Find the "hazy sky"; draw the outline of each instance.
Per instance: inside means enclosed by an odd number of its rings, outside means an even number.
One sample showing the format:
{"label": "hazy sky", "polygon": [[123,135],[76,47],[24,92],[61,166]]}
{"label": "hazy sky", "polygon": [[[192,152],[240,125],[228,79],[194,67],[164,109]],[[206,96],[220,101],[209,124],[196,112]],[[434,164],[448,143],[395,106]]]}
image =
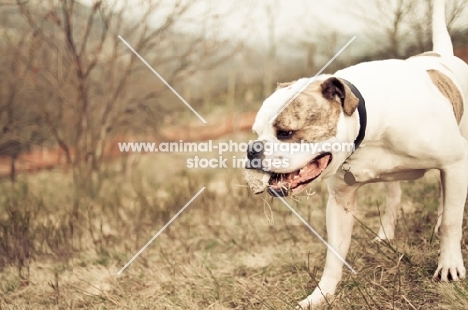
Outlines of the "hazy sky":
{"label": "hazy sky", "polygon": [[[290,34],[299,35],[303,33],[304,29],[319,24],[325,24],[329,27],[335,29],[339,29],[344,32],[356,32],[363,27],[352,21],[352,18],[346,14],[346,10],[342,9],[343,4],[350,5],[350,2],[343,0],[201,0],[199,5],[190,12],[194,15],[203,15],[208,7],[213,14],[218,14],[224,19],[223,30],[234,36],[241,28],[247,24],[256,31],[250,31],[250,36],[255,40],[267,37],[267,8],[271,6],[275,20],[275,24],[277,35],[282,36]],[[163,6],[170,10],[174,2],[179,0],[162,0]],[[138,6],[139,0],[127,0],[134,7]],[[97,0],[78,0],[81,2],[89,5]],[[109,2],[121,2],[124,0],[106,0]],[[164,15],[164,8],[160,13]],[[358,1],[368,1],[369,0],[353,0]]]}
{"label": "hazy sky", "polygon": [[[267,47],[269,29],[268,20],[268,9],[270,8],[274,17],[274,31],[279,50],[301,41],[317,42],[322,39],[321,34],[330,34],[333,30],[340,34],[340,44],[345,44],[352,36],[356,35],[356,40],[349,49],[358,51],[368,45],[370,41],[369,34],[373,31],[382,31],[384,27],[383,22],[386,16],[379,17],[386,12],[378,12],[377,5],[371,0],[200,0],[196,6],[186,15],[202,21],[207,14],[219,16],[218,23],[213,31],[228,37],[244,40],[258,47]],[[162,7],[157,16],[153,18],[155,23],[163,21],[162,16],[170,12],[174,3],[182,0],[161,0]],[[370,23],[364,20],[360,20],[356,15],[356,11],[373,18],[374,22]],[[132,9],[137,8],[140,0],[128,0]],[[92,3],[97,0],[79,0],[84,3]],[[197,27],[197,23],[193,23],[184,29]],[[120,2],[126,0],[106,0],[110,2]],[[448,8],[451,2],[461,0],[447,0]],[[463,21],[467,19],[461,19],[463,27],[468,27]],[[415,3],[424,4],[423,0],[415,1]],[[398,0],[388,0],[389,4]],[[351,13],[354,9],[355,13]],[[389,12],[389,16],[393,13]]]}
{"label": "hazy sky", "polygon": [[312,32],[316,30],[314,26],[321,25],[326,25],[331,29],[338,29],[344,33],[354,33],[359,32],[363,25],[353,22],[351,16],[346,16],[345,11],[340,9],[340,5],[345,4],[344,0],[263,0],[259,1],[245,0],[236,1],[234,0],[225,0],[209,1],[205,3],[210,3],[214,11],[218,12],[226,18],[225,26],[227,31],[234,35],[246,24],[254,30],[249,30],[249,36],[253,41],[266,40],[268,32],[268,8],[272,8],[272,12],[275,22],[275,32],[278,37],[301,36],[308,32]]}

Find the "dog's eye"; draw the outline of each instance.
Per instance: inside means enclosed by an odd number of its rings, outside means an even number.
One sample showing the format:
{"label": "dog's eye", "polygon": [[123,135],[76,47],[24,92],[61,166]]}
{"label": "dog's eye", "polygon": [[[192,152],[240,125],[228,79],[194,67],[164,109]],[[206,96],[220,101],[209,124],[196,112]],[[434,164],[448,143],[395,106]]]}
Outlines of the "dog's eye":
{"label": "dog's eye", "polygon": [[277,137],[279,140],[286,139],[290,138],[293,134],[293,131],[289,131],[279,130],[277,132]]}

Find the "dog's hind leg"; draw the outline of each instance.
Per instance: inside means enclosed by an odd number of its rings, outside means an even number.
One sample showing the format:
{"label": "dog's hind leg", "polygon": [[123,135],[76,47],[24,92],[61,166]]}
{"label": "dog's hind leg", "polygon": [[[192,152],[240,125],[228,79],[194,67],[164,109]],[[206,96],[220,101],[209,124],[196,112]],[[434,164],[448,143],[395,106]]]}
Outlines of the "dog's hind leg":
{"label": "dog's hind leg", "polygon": [[401,191],[400,182],[396,181],[392,182],[385,182],[386,196],[386,207],[384,215],[381,218],[381,225],[378,234],[374,240],[376,241],[385,240],[392,240],[394,237],[395,226],[398,218],[399,212],[399,207],[401,200]]}
{"label": "dog's hind leg", "polygon": [[434,275],[434,279],[444,281],[452,280],[456,281],[465,278],[466,272],[461,251],[462,227],[464,208],[466,198],[468,181],[468,174],[465,172],[468,171],[468,143],[464,142],[463,148],[459,148],[465,153],[461,159],[441,169],[441,179],[443,191],[443,206],[440,227],[439,226],[440,252],[437,269]]}

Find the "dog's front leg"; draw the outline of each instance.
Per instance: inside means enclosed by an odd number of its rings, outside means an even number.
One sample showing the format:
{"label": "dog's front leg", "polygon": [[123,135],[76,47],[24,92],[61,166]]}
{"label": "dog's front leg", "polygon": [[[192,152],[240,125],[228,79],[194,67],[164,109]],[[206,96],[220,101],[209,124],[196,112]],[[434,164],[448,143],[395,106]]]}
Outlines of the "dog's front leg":
{"label": "dog's front leg", "polygon": [[[333,177],[328,183],[329,196],[326,213],[326,221],[328,238],[328,242],[333,249],[340,255],[342,259],[345,259],[350,245],[356,207],[356,191],[360,185],[348,186],[338,177]],[[334,295],[336,287],[342,276],[343,261],[332,251],[328,248],[326,259],[325,267],[320,281],[313,293],[300,303],[301,309],[309,309],[313,306],[323,303],[328,295]]]}

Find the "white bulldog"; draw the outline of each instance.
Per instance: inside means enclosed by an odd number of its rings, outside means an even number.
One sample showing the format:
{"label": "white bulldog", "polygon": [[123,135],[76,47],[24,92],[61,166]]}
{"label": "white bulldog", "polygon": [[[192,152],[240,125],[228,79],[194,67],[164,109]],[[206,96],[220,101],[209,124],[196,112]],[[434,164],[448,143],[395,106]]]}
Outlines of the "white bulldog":
{"label": "white bulldog", "polygon": [[[468,117],[464,112],[468,96],[468,66],[461,60],[453,55],[452,43],[446,27],[443,0],[435,0],[433,18],[433,51],[402,60],[395,59],[362,63],[339,71],[332,75],[320,75],[315,80],[303,79],[287,84],[280,84],[276,92],[266,99],[258,113],[252,130],[258,134],[258,140],[248,149],[249,162],[285,162],[289,165],[252,167],[267,170],[270,175],[268,186],[270,194],[284,196],[291,192],[295,195],[314,180],[327,177],[329,194],[326,215],[328,242],[342,257],[346,257],[350,245],[356,207],[356,191],[364,184],[372,182],[386,182],[387,196],[387,207],[378,236],[382,239],[392,239],[401,192],[398,180],[413,180],[421,177],[430,169],[440,170],[442,196],[436,228],[440,238],[440,254],[434,278],[444,281],[465,279],[466,273],[461,252],[462,222],[468,183]],[[323,274],[317,288],[299,305],[304,309],[323,303],[326,295],[333,295],[342,276],[343,263],[332,251],[328,250]],[[273,144],[281,146],[297,144],[302,141],[313,143],[350,143],[356,146],[355,153],[351,150],[323,150],[291,152],[282,147],[266,152],[266,145]]]}

